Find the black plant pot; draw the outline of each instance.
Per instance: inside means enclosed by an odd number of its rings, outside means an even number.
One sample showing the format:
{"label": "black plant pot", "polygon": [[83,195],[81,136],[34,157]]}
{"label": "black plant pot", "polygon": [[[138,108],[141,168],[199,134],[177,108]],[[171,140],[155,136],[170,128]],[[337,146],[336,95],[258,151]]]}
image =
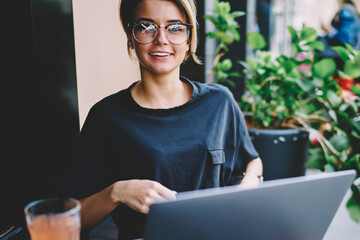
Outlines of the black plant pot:
{"label": "black plant pot", "polygon": [[278,129],[274,130],[262,129],[249,129],[249,133],[256,150],[257,150],[263,163],[264,174],[264,180],[270,180],[293,177],[305,175],[305,163],[307,160],[308,155],[309,137],[309,133],[296,129]]}

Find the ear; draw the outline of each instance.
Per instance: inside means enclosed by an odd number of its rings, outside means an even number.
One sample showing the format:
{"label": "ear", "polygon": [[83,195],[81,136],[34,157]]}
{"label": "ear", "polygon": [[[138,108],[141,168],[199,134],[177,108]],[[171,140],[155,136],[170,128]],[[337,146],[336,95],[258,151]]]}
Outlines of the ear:
{"label": "ear", "polygon": [[126,33],[127,37],[127,44],[128,48],[133,49],[134,49],[134,45],[131,32],[127,31]]}
{"label": "ear", "polygon": [[128,48],[133,49],[134,49],[134,48],[133,44],[131,40],[128,40],[127,42]]}

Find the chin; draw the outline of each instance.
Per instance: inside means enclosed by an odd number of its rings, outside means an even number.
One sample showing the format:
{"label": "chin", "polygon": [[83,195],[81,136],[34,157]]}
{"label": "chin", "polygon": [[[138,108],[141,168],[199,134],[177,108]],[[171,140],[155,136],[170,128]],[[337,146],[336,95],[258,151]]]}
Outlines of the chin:
{"label": "chin", "polygon": [[177,70],[178,72],[180,66],[171,66],[167,64],[166,65],[160,66],[152,66],[144,67],[146,70],[152,73],[157,74],[167,74]]}

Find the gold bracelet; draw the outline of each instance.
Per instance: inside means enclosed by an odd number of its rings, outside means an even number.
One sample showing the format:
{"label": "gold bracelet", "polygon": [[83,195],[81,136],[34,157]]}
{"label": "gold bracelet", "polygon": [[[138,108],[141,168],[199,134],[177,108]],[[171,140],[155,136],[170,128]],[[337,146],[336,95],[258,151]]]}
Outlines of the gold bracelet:
{"label": "gold bracelet", "polygon": [[259,180],[259,183],[262,183],[263,181],[263,176],[256,171],[255,170],[247,169],[243,174],[244,177],[247,171],[248,172],[255,174],[258,178]]}

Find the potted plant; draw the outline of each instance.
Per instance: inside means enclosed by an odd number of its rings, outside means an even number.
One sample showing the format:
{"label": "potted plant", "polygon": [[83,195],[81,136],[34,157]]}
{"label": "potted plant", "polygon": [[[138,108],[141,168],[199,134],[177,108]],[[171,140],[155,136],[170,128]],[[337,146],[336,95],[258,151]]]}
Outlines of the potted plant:
{"label": "potted plant", "polygon": [[[309,154],[309,159],[306,164],[307,167],[317,168],[323,171],[339,171],[354,168],[357,172],[357,177],[354,181],[351,188],[353,193],[347,204],[350,215],[354,221],[360,222],[360,125],[360,85],[354,81],[360,77],[360,52],[354,50],[350,45],[333,47],[343,61],[343,66],[337,66],[332,58],[320,59],[316,51],[322,51],[324,47],[317,39],[317,34],[315,29],[304,26],[298,34],[293,27],[289,27],[293,51],[293,56],[281,56],[274,58],[270,52],[261,51],[265,45],[263,37],[257,33],[251,33],[247,35],[247,41],[256,51],[255,57],[248,57],[246,62],[242,62],[248,77],[246,82],[247,92],[240,103],[243,110],[251,113],[248,122],[255,144],[259,135],[266,135],[274,129],[292,128],[310,133],[310,151],[292,149],[293,153],[300,155]],[[270,166],[274,165],[274,159],[269,157],[270,164],[266,158],[274,153],[278,148],[270,143],[265,144],[262,138],[259,148],[263,153],[264,165],[268,164],[271,171],[278,170],[276,165],[274,170]],[[288,164],[289,158],[280,164]],[[303,165],[299,161],[298,170]],[[258,127],[263,130],[253,130]],[[286,152],[281,148],[280,152]],[[299,158],[295,156],[292,160]]]}
{"label": "potted plant", "polygon": [[[271,52],[262,50],[266,47],[266,42],[260,33],[253,32],[246,35],[247,42],[254,50],[254,55],[246,57],[246,61],[238,61],[244,68],[243,75],[246,81],[246,91],[239,102],[239,106],[245,114],[250,134],[264,164],[264,179],[271,179],[303,175],[305,170],[305,162],[307,167],[314,167],[324,171],[335,171],[349,169],[357,169],[357,177],[354,181],[351,189],[353,193],[347,204],[351,216],[355,221],[360,222],[360,143],[360,120],[359,113],[360,103],[359,98],[360,86],[356,84],[356,78],[360,77],[360,53],[354,50],[350,45],[340,46],[334,48],[344,62],[343,66],[337,66],[334,60],[329,58],[321,59],[317,52],[324,49],[323,44],[317,40],[317,30],[305,26],[298,32],[292,27],[288,28],[291,38],[293,53],[289,55],[273,56]],[[213,68],[214,74],[221,82],[228,81],[226,73],[231,72],[232,63],[230,59],[221,61],[224,50],[215,56]],[[217,32],[221,32],[221,25],[215,22],[229,23],[218,19],[228,19],[224,15],[231,15],[230,6],[226,6],[225,10],[216,11],[212,18],[206,17],[214,23]],[[208,33],[208,37],[216,38],[221,42],[220,37],[224,35],[215,33]],[[233,33],[226,31],[231,38]],[[218,4],[215,0],[215,10]],[[222,63],[226,60],[227,64]]]}
{"label": "potted plant", "polygon": [[[308,133],[294,128],[294,118],[282,122],[282,117],[285,118],[292,115],[295,111],[294,107],[299,99],[298,98],[294,104],[293,93],[286,92],[286,88],[282,88],[282,85],[287,85],[287,88],[291,88],[290,81],[279,81],[277,86],[272,84],[275,77],[282,78],[287,78],[287,71],[291,65],[291,60],[283,56],[279,60],[279,64],[274,63],[270,52],[261,51],[266,45],[265,41],[261,35],[257,33],[251,33],[247,36],[247,40],[257,52],[257,56],[253,58],[248,57],[247,62],[240,62],[244,65],[247,76],[251,76],[247,82],[247,87],[250,94],[257,95],[255,98],[250,96],[239,102],[244,113],[249,113],[253,118],[247,118],[250,135],[252,136],[255,147],[258,151],[263,161],[264,167],[264,176],[265,180],[303,175],[305,170],[304,164],[307,156],[308,140]],[[231,8],[229,2],[222,2],[214,1],[215,15],[205,15],[204,17],[212,22],[215,27],[215,31],[207,33],[207,37],[218,40],[218,45],[214,59],[212,69],[215,77],[215,81],[229,86],[232,91],[234,85],[230,78],[235,77],[241,77],[240,73],[231,71],[233,64],[230,58],[225,58],[224,54],[228,51],[230,45],[235,41],[240,41],[240,36],[238,32],[239,25],[234,19],[243,15],[243,12],[231,12]],[[301,40],[308,39],[308,44],[315,48],[319,48],[320,44],[314,40],[315,35],[307,29],[305,30]],[[270,95],[272,90],[264,88],[258,88],[265,79],[267,83],[263,85],[271,84],[277,91]],[[277,118],[273,118],[276,111],[279,113]],[[287,70],[282,75],[281,77],[281,70]],[[291,111],[282,111],[288,107]],[[265,151],[267,148],[271,151],[269,154]],[[277,99],[280,103],[276,103],[273,99]],[[267,128],[267,130],[258,130],[261,128]],[[281,98],[274,95],[279,95],[283,98]],[[275,105],[277,107],[275,112],[274,110]],[[300,61],[295,62],[300,65]],[[294,70],[291,74],[296,74]],[[297,68],[294,64],[293,69]],[[288,147],[284,148],[285,143]],[[291,90],[297,90],[297,87]],[[289,106],[293,103],[294,106]]]}
{"label": "potted plant", "polygon": [[[328,87],[326,79],[332,76],[336,70],[335,62],[331,59],[317,59],[315,51],[323,49],[323,45],[317,40],[317,34],[315,29],[304,26],[298,34],[293,27],[289,27],[289,31],[292,37],[292,47],[294,52],[291,56],[281,55],[277,57],[273,56],[271,52],[262,50],[267,45],[261,34],[254,32],[247,34],[247,42],[255,51],[254,56],[248,56],[245,61],[240,63],[244,66],[244,72],[246,76],[246,91],[239,104],[246,115],[249,132],[258,151],[264,162],[264,177],[271,179],[283,178],[304,175],[305,171],[305,163],[307,159],[309,133],[316,134],[316,130],[312,127],[313,124],[327,122],[326,118],[322,115],[322,106],[318,99],[325,97],[326,93],[322,94],[317,89]],[[320,142],[323,147],[334,149],[325,138],[321,138]]]}
{"label": "potted plant", "polygon": [[317,126],[322,136],[329,140],[336,151],[325,151],[319,144],[317,136],[313,137],[310,145],[309,154],[309,159],[307,163],[307,167],[316,168],[325,171],[338,171],[350,169],[356,169],[357,175],[351,187],[352,194],[346,205],[352,219],[357,222],[360,222],[360,128],[360,85],[359,81],[360,73],[360,52],[354,50],[351,45],[345,43],[345,46],[337,46],[333,48],[338,54],[342,60],[342,64],[334,75],[329,81],[336,82],[337,89],[329,94],[329,101],[324,102],[324,112],[326,112],[329,123]]}

